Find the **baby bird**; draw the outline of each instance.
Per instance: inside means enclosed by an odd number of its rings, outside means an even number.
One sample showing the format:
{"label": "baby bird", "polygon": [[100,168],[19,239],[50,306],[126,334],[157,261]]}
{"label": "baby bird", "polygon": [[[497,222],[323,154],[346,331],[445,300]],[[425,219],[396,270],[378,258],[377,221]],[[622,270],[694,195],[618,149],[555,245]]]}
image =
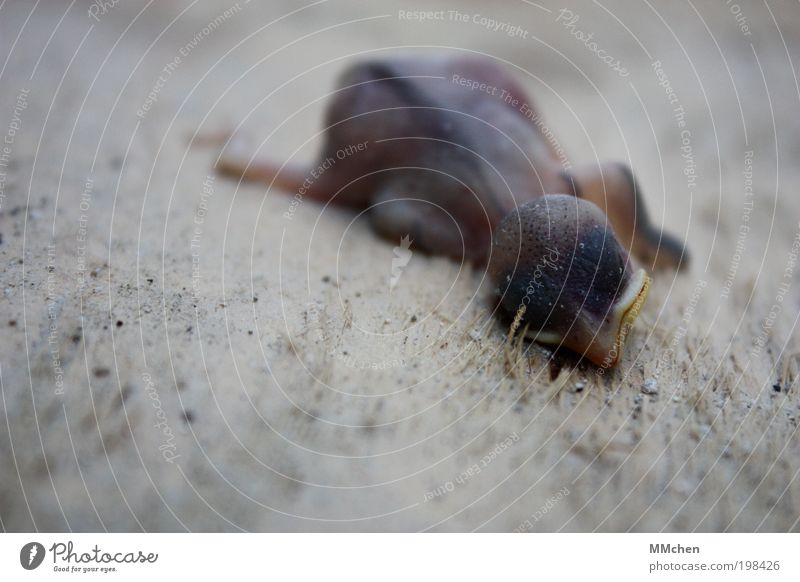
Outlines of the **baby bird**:
{"label": "baby bird", "polygon": [[511,75],[489,59],[455,56],[376,59],[356,64],[345,71],[327,109],[324,143],[315,167],[326,167],[309,181],[309,170],[283,166],[259,158],[248,163],[238,156],[223,155],[217,169],[240,178],[260,180],[289,191],[302,189],[304,198],[369,209],[371,224],[379,234],[393,241],[409,236],[418,249],[489,267],[498,305],[507,318],[519,318],[535,341],[571,349],[601,367],[612,367],[619,362],[626,337],[646,298],[651,280],[644,269],[632,266],[629,250],[646,266],[679,268],[688,262],[681,242],[651,226],[633,174],[622,164],[606,164],[567,171],[544,132],[534,105]]}

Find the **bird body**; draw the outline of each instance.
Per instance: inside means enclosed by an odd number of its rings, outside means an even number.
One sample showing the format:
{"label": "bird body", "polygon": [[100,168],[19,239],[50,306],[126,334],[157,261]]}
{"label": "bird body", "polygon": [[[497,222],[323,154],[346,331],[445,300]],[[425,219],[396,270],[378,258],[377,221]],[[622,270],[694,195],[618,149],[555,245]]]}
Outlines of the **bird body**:
{"label": "bird body", "polygon": [[[309,182],[307,169],[281,167],[267,160],[247,163],[223,155],[219,168],[226,173],[269,182],[314,200],[368,210],[372,226],[378,234],[392,241],[413,240],[416,249],[487,267],[492,273],[499,310],[511,317],[520,313],[535,340],[570,347],[600,366],[615,366],[621,352],[624,326],[632,323],[646,296],[650,281],[644,270],[633,268],[628,251],[654,266],[678,266],[685,262],[682,244],[651,226],[633,174],[622,164],[609,164],[570,169],[530,98],[507,70],[486,58],[435,56],[428,58],[393,58],[356,63],[343,73],[329,103],[324,123],[324,141],[315,168],[327,160],[336,160]],[[408,263],[405,246],[392,262],[392,282],[399,278],[400,262]]]}

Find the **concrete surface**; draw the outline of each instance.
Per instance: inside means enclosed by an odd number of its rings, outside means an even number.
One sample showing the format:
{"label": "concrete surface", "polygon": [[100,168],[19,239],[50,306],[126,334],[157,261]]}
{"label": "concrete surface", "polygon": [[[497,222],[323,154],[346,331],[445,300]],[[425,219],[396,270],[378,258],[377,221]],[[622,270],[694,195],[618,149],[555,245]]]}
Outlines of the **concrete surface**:
{"label": "concrete surface", "polygon": [[[549,4],[459,2],[460,16],[420,22],[399,15],[424,3],[339,1],[247,3],[211,2],[3,3],[0,9],[0,140],[5,138],[0,201],[0,327],[0,524],[4,530],[91,531],[275,530],[800,531],[797,329],[800,228],[798,81],[800,11],[795,4],[658,3],[592,2]],[[274,159],[312,159],[326,95],[342,67],[361,55],[436,51],[479,52],[507,62],[536,99],[570,161],[628,160],[636,171],[654,218],[688,240],[694,259],[687,274],[659,273],[619,369],[606,375],[572,360],[551,380],[547,351],[534,345],[508,346],[505,327],[490,317],[482,272],[415,252],[390,294],[392,245],[374,237],[362,214],[299,203],[283,193],[218,177],[211,171],[218,147],[188,147],[188,137],[240,126]]]}

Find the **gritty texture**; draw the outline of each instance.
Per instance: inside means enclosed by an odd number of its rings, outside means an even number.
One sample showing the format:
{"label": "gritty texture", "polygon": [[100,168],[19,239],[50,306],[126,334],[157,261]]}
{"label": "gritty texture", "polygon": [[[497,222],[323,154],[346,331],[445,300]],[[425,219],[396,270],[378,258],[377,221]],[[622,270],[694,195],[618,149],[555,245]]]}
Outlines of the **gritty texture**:
{"label": "gritty texture", "polygon": [[[459,3],[461,13],[486,15],[529,31],[526,39],[470,21],[414,22],[397,17],[409,5],[331,0],[278,19],[302,6],[292,2],[119,2],[95,19],[87,15],[88,4],[5,2],[0,9],[1,140],[14,128],[0,197],[0,526],[5,530],[217,531],[260,530],[800,531],[797,324],[800,284],[791,253],[798,236],[800,124],[797,78],[792,65],[800,60],[800,12],[794,3],[745,4],[747,35],[723,2],[676,3],[576,2],[569,9],[581,18],[569,27],[557,19],[562,5]],[[222,179],[211,171],[219,147],[187,146],[190,135],[242,124],[273,159],[313,160],[326,96],[345,64],[370,51],[474,50],[503,60],[533,96],[568,161],[623,160],[634,169],[653,220],[688,242],[694,260],[686,273],[658,273],[619,368],[603,374],[568,359],[560,371],[549,366],[549,351],[516,338],[491,314],[488,283],[481,270],[409,250],[411,257],[375,236],[362,214],[313,205],[258,185]],[[628,74],[607,65],[574,32],[588,33]]]}

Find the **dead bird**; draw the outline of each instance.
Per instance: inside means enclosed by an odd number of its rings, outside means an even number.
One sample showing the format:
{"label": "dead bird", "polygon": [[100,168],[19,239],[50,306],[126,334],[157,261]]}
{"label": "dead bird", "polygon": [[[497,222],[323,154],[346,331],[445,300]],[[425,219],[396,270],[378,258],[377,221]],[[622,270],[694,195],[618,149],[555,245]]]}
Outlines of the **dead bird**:
{"label": "dead bird", "polygon": [[303,198],[369,210],[370,222],[378,234],[394,242],[408,236],[420,250],[488,267],[493,278],[495,297],[502,313],[528,328],[528,335],[541,343],[566,346],[603,368],[618,364],[626,337],[646,298],[651,279],[643,267],[634,267],[628,252],[650,268],[681,268],[689,261],[683,243],[652,226],[634,176],[626,165],[610,163],[567,170],[543,130],[536,108],[513,77],[495,62],[484,58],[441,56],[371,60],[353,65],[343,73],[329,103],[324,124],[324,143],[316,163],[310,168],[282,166],[272,161],[243,157],[227,147],[218,164],[218,171],[235,177],[264,181],[287,191],[302,192]]}

